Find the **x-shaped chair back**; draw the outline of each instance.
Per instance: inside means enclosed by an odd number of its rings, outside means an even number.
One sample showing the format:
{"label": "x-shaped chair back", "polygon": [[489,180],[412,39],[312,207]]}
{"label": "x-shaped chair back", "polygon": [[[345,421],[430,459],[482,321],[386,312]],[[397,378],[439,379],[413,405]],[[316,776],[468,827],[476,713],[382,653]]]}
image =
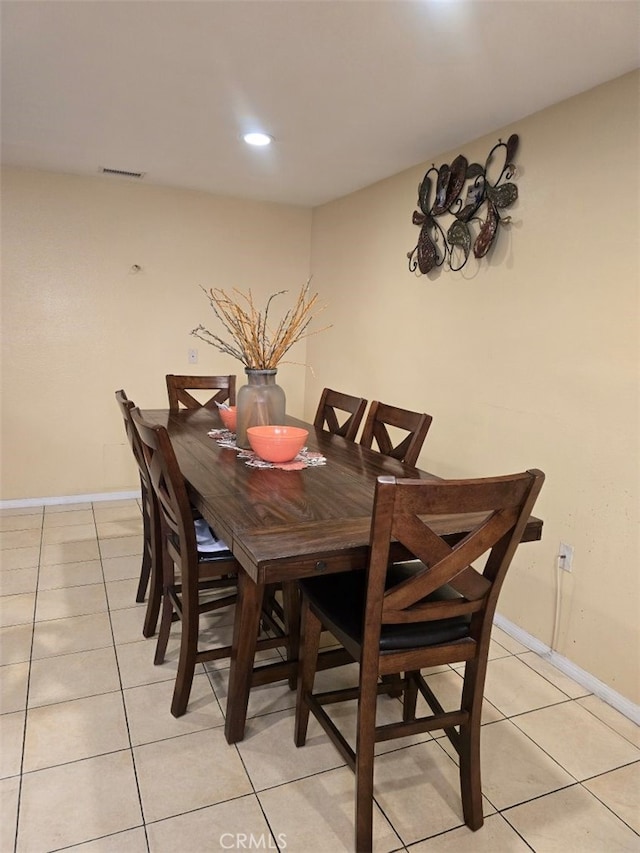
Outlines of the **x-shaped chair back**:
{"label": "x-shaped chair back", "polygon": [[[217,403],[227,403],[235,406],[236,386],[236,375],[206,376],[166,375],[166,381],[170,410],[177,410],[182,406],[189,409],[197,409],[202,407],[215,410]],[[189,391],[209,391],[216,391],[208,400],[202,402],[192,395]]]}
{"label": "x-shaped chair back", "polygon": [[314,427],[321,429],[326,429],[333,434],[345,437],[349,440],[354,441],[365,411],[367,403],[366,399],[346,394],[324,387],[314,420]]}
{"label": "x-shaped chair back", "polygon": [[[397,459],[414,467],[433,419],[431,415],[400,408],[385,404],[378,401],[372,401],[368,412],[360,442],[365,447],[372,448],[374,440],[380,453]],[[395,438],[396,430],[402,430],[402,436],[399,441]],[[389,431],[389,426],[394,430],[394,438]]]}
{"label": "x-shaped chair back", "polygon": [[[372,528],[372,540],[367,599],[366,630],[376,631],[375,625],[431,621],[467,614],[478,614],[471,621],[470,636],[479,641],[481,629],[491,624],[501,586],[544,479],[542,472],[533,470],[510,476],[460,481],[455,480],[436,482],[396,479],[392,477],[378,477]],[[391,559],[391,544],[403,546],[424,565],[422,569],[390,589],[385,589],[387,569]],[[451,546],[438,534],[438,519],[445,516],[449,524],[452,515],[464,516],[468,532],[461,541]],[[423,600],[446,583],[462,597],[450,600],[433,602]],[[481,571],[471,565],[485,555],[487,559]]]}

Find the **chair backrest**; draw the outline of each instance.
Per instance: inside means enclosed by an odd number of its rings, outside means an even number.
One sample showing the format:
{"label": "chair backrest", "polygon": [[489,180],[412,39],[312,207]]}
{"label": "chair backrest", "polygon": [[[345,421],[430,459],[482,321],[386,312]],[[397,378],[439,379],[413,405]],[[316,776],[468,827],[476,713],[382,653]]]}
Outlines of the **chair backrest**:
{"label": "chair backrest", "polygon": [[[365,411],[367,403],[366,399],[345,394],[328,388],[324,388],[319,403],[314,420],[314,427],[321,429],[326,429],[333,434],[339,435],[354,441]],[[349,417],[344,418],[345,412]]]}
{"label": "chair backrest", "polygon": [[120,409],[123,418],[126,434],[133,452],[140,474],[142,487],[151,495],[153,491],[148,472],[140,439],[131,417],[131,412],[135,405],[133,401],[129,400],[124,390],[120,390],[115,393],[116,400]]}
{"label": "chair backrest", "polygon": [[[472,613],[469,635],[477,641],[492,621],[500,589],[544,480],[544,474],[536,469],[513,475],[484,479],[429,481],[380,476],[376,484],[374,510],[372,520],[365,631],[369,641],[377,647],[381,625],[430,621]],[[396,549],[399,543],[425,566],[421,571],[415,571],[415,563],[411,575],[390,588],[385,588],[392,540]],[[466,536],[452,546],[438,534],[438,516],[465,515]],[[424,598],[446,585],[453,590],[451,597],[446,600],[424,602]],[[486,555],[485,567],[478,570],[471,565]]]}
{"label": "chair backrest", "polygon": [[[395,458],[411,466],[415,465],[432,421],[430,414],[416,412],[392,406],[376,401],[372,401],[368,412],[360,442],[365,447],[372,448],[374,439],[381,454]],[[398,442],[390,433],[388,427],[402,431],[402,437]]]}
{"label": "chair backrest", "polygon": [[[190,409],[197,409],[201,407],[216,409],[216,403],[227,403],[235,406],[236,398],[236,375],[206,376],[175,375],[171,374],[166,376],[167,390],[170,410],[178,410],[180,405]],[[206,402],[201,402],[188,391],[208,391],[206,390],[216,391]]]}
{"label": "chair backrest", "polygon": [[192,513],[185,482],[166,428],[160,425],[154,425],[144,420],[138,408],[134,407],[131,411],[131,418],[139,437],[144,457],[158,505],[165,537],[173,533],[181,556],[188,562],[182,565],[197,564],[197,545]]}

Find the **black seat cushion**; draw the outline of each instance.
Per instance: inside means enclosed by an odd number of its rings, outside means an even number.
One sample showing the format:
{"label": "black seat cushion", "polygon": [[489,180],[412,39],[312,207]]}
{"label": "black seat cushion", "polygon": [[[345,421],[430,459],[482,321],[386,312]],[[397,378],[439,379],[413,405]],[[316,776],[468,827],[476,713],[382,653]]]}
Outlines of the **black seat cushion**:
{"label": "black seat cushion", "polygon": [[[299,581],[300,588],[309,598],[311,602],[343,631],[358,643],[362,642],[366,585],[366,572],[357,571],[304,579]],[[416,648],[451,642],[467,637],[469,633],[470,616],[458,616],[450,618],[432,621],[381,626],[380,651]],[[386,589],[391,588],[414,573],[422,564],[416,562],[391,565],[387,575]],[[423,601],[440,601],[462,598],[452,587],[444,585],[427,596]]]}

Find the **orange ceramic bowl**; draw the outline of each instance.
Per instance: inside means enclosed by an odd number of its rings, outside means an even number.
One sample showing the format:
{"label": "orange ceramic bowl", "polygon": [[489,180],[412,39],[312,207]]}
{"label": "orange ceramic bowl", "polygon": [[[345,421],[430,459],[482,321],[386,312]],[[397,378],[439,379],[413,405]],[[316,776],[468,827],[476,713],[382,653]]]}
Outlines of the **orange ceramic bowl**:
{"label": "orange ceramic bowl", "polygon": [[276,425],[248,427],[247,431],[247,437],[252,450],[263,460],[276,463],[292,461],[304,445],[308,436],[308,430],[292,426]]}
{"label": "orange ceramic bowl", "polygon": [[232,406],[226,409],[222,408],[218,410],[222,421],[226,429],[230,430],[231,432],[235,432],[236,428],[236,406]]}

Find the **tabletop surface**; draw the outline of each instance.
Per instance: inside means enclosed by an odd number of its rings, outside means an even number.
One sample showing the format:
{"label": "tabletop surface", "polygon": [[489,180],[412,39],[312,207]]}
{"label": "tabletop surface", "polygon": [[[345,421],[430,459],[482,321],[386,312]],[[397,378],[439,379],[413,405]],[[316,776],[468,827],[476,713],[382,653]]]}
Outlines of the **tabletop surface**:
{"label": "tabletop surface", "polygon": [[[248,573],[256,580],[281,580],[322,571],[337,571],[360,567],[366,557],[376,479],[381,475],[437,481],[437,476],[410,466],[288,416],[285,422],[309,429],[307,448],[326,456],[327,464],[296,470],[249,467],[235,449],[221,447],[208,431],[223,428],[217,412],[202,408],[195,410],[145,410],[141,413],[147,421],[167,427],[181,470],[187,481],[193,503],[229,547]],[[454,535],[469,529],[469,516],[449,516],[439,521],[440,532]],[[542,522],[532,516],[522,541],[541,539]]]}

